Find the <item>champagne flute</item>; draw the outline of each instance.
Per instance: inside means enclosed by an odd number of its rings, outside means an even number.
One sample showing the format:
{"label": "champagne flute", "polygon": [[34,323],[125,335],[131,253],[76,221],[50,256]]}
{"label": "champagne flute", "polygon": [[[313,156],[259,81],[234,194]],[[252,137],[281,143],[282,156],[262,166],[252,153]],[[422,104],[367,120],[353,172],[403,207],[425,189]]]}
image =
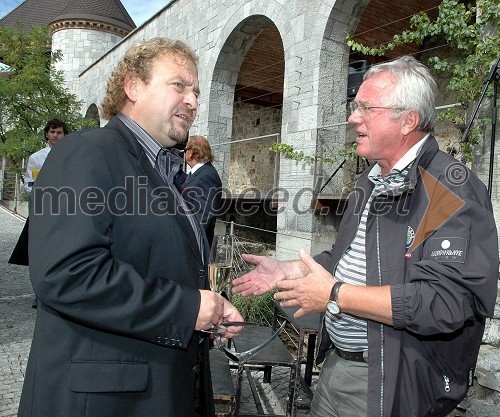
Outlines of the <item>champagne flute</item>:
{"label": "champagne flute", "polygon": [[[233,235],[215,235],[212,243],[208,267],[209,273],[209,281],[211,290],[220,294],[226,298],[225,290],[228,286],[230,281],[230,274],[233,264],[233,254],[234,250]],[[210,333],[223,333],[226,331],[226,327],[220,325],[204,331]]]}
{"label": "champagne flute", "polygon": [[234,250],[233,235],[215,235],[212,243],[209,261],[209,281],[211,290],[221,294],[227,289],[230,279],[230,273],[233,266],[233,254]]}
{"label": "champagne flute", "polygon": [[[209,281],[211,290],[218,293],[227,298],[225,291],[228,287],[230,282],[230,274],[233,266],[234,246],[233,224],[231,224],[231,230],[230,234],[222,235],[215,235],[212,243],[209,261]],[[228,326],[248,327],[259,326],[255,323],[243,322],[223,322],[207,330],[202,331],[213,334],[216,341],[217,348],[223,352],[230,360],[242,364],[258,353],[278,336],[286,325],[286,321],[276,330],[272,336],[259,345],[252,348],[244,352],[236,352],[226,347],[222,341],[221,334],[225,333]]]}

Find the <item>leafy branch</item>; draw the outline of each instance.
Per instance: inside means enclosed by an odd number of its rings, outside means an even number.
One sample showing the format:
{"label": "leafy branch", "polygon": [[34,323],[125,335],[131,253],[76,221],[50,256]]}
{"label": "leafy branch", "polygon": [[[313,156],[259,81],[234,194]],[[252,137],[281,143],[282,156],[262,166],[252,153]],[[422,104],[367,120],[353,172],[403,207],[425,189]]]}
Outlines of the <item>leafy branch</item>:
{"label": "leafy branch", "polygon": [[24,32],[21,28],[11,28],[0,25],[0,53],[1,61],[4,65],[0,79],[0,156],[8,158],[9,162],[7,169],[14,172],[21,171],[21,160],[44,146],[43,128],[46,122],[55,117],[65,121],[71,131],[96,125],[93,120],[83,118],[80,114],[82,103],[65,87],[63,73],[55,70],[54,64],[63,58],[60,51],[49,52],[46,46],[50,44],[49,28],[45,26],[38,26]]}
{"label": "leafy branch", "polygon": [[[500,13],[500,0],[478,0],[475,5],[465,4],[456,0],[443,0],[438,9],[438,17],[433,21],[424,11],[411,17],[409,29],[394,35],[391,42],[375,47],[360,44],[348,35],[346,44],[354,51],[371,56],[382,56],[388,51],[392,51],[401,46],[413,43],[420,45],[427,41],[434,42],[438,41],[446,43],[453,51],[453,56],[445,58],[434,56],[428,60],[429,67],[437,73],[448,75],[450,79],[447,89],[456,93],[458,100],[467,107],[478,100],[483,87],[484,80],[492,65],[497,60],[500,47],[500,39],[498,35],[498,17]],[[460,140],[462,135],[457,135],[457,140],[448,143],[448,148],[465,162],[473,160],[473,147],[480,142],[488,119],[483,117],[470,132],[466,142]],[[439,114],[438,120],[449,120],[463,133],[466,124],[464,108],[449,108]],[[492,97],[492,87],[485,96]]]}
{"label": "leafy branch", "polygon": [[[285,157],[308,164],[313,164],[320,160],[327,164],[333,164],[343,159],[354,160],[357,156],[355,150],[355,145],[339,151],[331,157],[327,156],[322,156],[317,154],[307,155],[302,151],[296,151],[293,146],[285,143],[274,143],[268,150],[281,154]],[[326,154],[326,151],[322,152]]]}

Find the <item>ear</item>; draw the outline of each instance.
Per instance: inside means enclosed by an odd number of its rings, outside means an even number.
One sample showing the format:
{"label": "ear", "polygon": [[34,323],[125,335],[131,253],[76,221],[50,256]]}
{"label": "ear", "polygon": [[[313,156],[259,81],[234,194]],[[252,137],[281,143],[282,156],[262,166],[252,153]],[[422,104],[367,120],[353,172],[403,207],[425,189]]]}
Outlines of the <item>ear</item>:
{"label": "ear", "polygon": [[138,85],[139,79],[134,76],[128,75],[125,77],[124,84],[124,90],[126,94],[130,101],[134,102],[137,100],[138,92]]}
{"label": "ear", "polygon": [[411,110],[401,117],[402,124],[401,129],[402,132],[405,136],[416,130],[420,120],[420,116],[415,110]]}

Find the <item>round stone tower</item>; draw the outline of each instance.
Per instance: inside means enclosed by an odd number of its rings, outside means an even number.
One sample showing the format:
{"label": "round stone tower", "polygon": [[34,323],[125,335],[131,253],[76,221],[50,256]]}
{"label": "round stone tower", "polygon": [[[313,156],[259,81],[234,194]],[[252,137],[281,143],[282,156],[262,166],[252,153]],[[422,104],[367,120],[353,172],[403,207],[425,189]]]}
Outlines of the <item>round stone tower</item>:
{"label": "round stone tower", "polygon": [[55,69],[63,72],[68,89],[78,97],[80,96],[78,86],[79,74],[107,52],[123,38],[136,28],[136,25],[122,4],[120,0],[25,0],[0,20],[0,24],[15,28],[20,27],[26,30],[38,25],[49,25],[52,37],[51,51],[62,51],[62,60],[55,64]]}
{"label": "round stone tower", "polygon": [[55,63],[55,69],[63,72],[67,87],[74,94],[79,95],[79,74],[107,52],[136,27],[133,21],[119,0],[83,0],[85,1],[70,2],[48,23],[52,34],[52,44],[51,48],[53,52],[58,50],[62,51],[62,59]]}

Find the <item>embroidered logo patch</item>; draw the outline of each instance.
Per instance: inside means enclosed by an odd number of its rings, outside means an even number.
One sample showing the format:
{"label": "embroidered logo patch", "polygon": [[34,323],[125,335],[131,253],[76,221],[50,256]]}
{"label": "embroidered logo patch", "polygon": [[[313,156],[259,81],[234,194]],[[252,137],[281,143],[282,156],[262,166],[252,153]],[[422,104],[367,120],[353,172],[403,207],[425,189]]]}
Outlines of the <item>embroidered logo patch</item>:
{"label": "embroidered logo patch", "polygon": [[[465,202],[421,167],[419,168],[429,201],[428,207],[427,207],[422,220],[421,225],[425,225],[425,227],[417,227],[412,245],[408,249],[408,254],[414,251],[419,245],[423,243],[432,232],[437,230],[454,215],[457,211],[461,209]],[[429,192],[431,192],[432,198],[430,197]]]}
{"label": "embroidered logo patch", "polygon": [[410,226],[409,225],[407,229],[406,242],[406,249],[410,248],[414,241],[415,236],[415,232],[413,228]]}
{"label": "embroidered logo patch", "polygon": [[467,241],[465,238],[457,237],[449,237],[445,238],[432,238],[429,243],[430,255],[431,259],[437,262],[454,262],[463,263],[465,262]]}

